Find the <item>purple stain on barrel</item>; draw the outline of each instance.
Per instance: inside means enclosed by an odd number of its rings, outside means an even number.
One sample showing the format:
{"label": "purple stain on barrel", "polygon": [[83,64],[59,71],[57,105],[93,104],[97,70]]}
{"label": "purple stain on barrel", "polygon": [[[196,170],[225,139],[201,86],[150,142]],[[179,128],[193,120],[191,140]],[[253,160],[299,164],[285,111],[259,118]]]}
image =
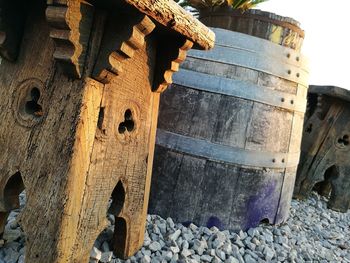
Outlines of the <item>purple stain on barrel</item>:
{"label": "purple stain on barrel", "polygon": [[218,217],[212,216],[208,219],[207,223],[207,227],[210,228],[215,226],[216,227],[221,230],[225,229],[224,228],[224,226],[222,222]]}
{"label": "purple stain on barrel", "polygon": [[257,195],[251,196],[248,201],[246,206],[247,210],[247,219],[244,231],[245,230],[259,225],[261,221],[268,219],[269,223],[273,224],[275,220],[275,217],[279,203],[280,196],[276,193],[280,193],[280,189],[276,189],[276,184],[273,180],[268,182],[270,183],[260,190]]}

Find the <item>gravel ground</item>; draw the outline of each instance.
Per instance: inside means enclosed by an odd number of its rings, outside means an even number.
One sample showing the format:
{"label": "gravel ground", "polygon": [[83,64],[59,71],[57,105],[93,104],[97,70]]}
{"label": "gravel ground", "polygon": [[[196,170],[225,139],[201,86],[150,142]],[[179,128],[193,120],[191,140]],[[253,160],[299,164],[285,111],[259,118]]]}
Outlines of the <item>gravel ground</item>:
{"label": "gravel ground", "polygon": [[[290,219],[284,224],[279,226],[262,225],[244,232],[235,233],[227,231],[220,231],[216,228],[198,227],[192,224],[186,228],[180,224],[176,224],[169,218],[165,220],[157,216],[147,216],[147,232],[145,237],[144,246],[135,256],[125,261],[116,259],[110,249],[108,242],[113,232],[113,217],[109,216],[111,226],[101,234],[91,252],[90,262],[109,262],[118,263],[125,262],[129,263],[134,262],[148,263],[183,262],[195,263],[200,262],[216,262],[235,263],[244,262],[248,263],[263,262],[350,262],[350,212],[344,214],[327,209],[325,199],[314,193],[308,200],[304,201],[293,200]],[[18,210],[12,212],[9,218],[3,238],[0,242],[0,263],[4,262],[8,263],[23,262],[24,258],[24,239],[16,220]]]}

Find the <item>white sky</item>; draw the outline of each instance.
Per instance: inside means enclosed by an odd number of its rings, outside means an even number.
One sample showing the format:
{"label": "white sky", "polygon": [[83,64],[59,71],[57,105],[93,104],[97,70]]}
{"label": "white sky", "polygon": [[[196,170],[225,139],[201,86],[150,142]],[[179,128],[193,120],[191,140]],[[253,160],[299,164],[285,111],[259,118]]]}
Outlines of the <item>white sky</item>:
{"label": "white sky", "polygon": [[284,16],[288,16],[293,18],[300,22],[303,30],[305,30],[305,40],[302,52],[310,59],[310,84],[327,85],[332,85],[350,89],[350,11],[350,0],[317,0],[270,0],[267,2],[260,4],[257,8]]}

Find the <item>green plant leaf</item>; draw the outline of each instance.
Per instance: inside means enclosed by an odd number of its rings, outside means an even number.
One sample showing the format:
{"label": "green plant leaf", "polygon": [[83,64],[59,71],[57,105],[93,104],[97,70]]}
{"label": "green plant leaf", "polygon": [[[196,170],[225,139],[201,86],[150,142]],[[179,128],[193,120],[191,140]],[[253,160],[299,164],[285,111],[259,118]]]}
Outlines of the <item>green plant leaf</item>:
{"label": "green plant leaf", "polygon": [[240,6],[246,2],[250,1],[248,0],[249,1],[245,0],[236,0],[234,1],[233,2],[232,7],[235,9],[239,9]]}
{"label": "green plant leaf", "polygon": [[175,0],[179,5],[183,7],[204,8],[209,8],[215,6],[228,5],[235,9],[239,9],[243,11],[252,8],[261,3],[269,0]]}

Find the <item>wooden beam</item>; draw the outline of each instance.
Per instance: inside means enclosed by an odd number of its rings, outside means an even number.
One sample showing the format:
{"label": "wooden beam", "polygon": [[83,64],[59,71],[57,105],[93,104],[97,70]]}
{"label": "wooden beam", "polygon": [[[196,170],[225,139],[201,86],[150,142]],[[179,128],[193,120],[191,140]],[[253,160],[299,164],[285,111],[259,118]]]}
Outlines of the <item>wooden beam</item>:
{"label": "wooden beam", "polygon": [[195,47],[207,50],[214,47],[215,39],[215,34],[208,28],[200,22],[189,13],[182,8],[172,0],[124,0],[129,4],[133,6],[143,13],[151,17],[161,24],[174,30],[184,36],[190,40],[195,43]]}

